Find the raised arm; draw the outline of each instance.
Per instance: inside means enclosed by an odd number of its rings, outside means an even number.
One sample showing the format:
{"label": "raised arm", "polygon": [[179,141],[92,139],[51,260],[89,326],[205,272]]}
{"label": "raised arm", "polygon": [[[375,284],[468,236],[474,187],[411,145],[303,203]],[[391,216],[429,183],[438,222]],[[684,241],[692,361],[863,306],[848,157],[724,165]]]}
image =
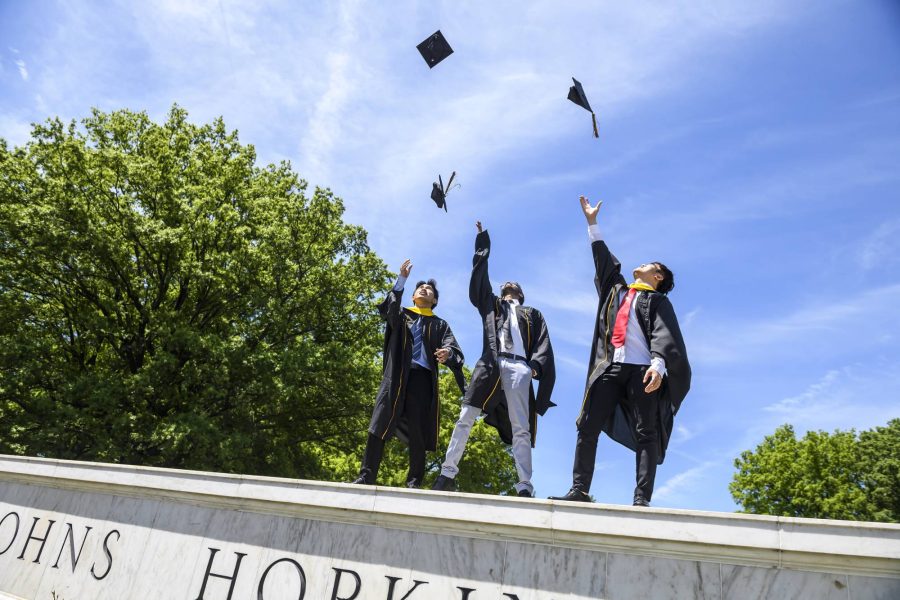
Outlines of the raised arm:
{"label": "raised arm", "polygon": [[581,196],[579,201],[587,222],[591,241],[592,252],[595,264],[595,286],[601,299],[605,297],[616,283],[626,283],[624,278],[621,274],[621,265],[617,258],[611,253],[602,238],[597,221],[598,212],[603,201],[598,201],[597,205],[592,207],[587,198]]}
{"label": "raised arm", "polygon": [[493,309],[497,297],[492,291],[488,271],[488,260],[490,252],[490,240],[488,232],[482,228],[482,224],[479,220],[476,225],[478,231],[475,241],[475,252],[473,258],[473,268],[469,288],[470,300],[483,316]]}
{"label": "raised arm", "polygon": [[413,266],[410,259],[406,259],[402,264],[399,271],[399,275],[396,283],[388,293],[386,297],[378,307],[381,318],[388,322],[391,327],[396,327],[400,322],[402,302],[402,296],[405,284]]}

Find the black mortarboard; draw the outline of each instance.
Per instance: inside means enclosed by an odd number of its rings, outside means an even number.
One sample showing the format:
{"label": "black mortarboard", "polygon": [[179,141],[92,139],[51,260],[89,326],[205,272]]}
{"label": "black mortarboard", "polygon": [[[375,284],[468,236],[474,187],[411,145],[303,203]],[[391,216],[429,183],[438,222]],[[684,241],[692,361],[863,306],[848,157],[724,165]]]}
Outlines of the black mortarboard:
{"label": "black mortarboard", "polygon": [[453,180],[457,172],[453,171],[446,187],[444,187],[440,174],[438,177],[438,182],[434,182],[431,194],[432,201],[434,201],[438,208],[443,208],[447,213],[446,197],[451,188]]}
{"label": "black mortarboard", "polygon": [[442,34],[439,29],[416,47],[430,68],[432,68],[453,53],[453,50]]}
{"label": "black mortarboard", "polygon": [[569,88],[568,99],[574,103],[591,112],[592,117],[594,137],[599,137],[595,114],[594,113],[587,99],[581,83],[572,77],[574,85]]}

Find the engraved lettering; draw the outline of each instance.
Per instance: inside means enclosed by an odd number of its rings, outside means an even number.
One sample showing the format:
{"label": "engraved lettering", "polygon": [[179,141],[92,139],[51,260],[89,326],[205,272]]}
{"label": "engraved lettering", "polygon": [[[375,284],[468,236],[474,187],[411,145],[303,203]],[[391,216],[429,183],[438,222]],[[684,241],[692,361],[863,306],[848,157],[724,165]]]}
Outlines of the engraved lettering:
{"label": "engraved lettering", "polygon": [[469,596],[472,592],[477,591],[473,588],[466,588],[458,586],[456,588],[462,592],[461,600],[468,600]]}
{"label": "engraved lettering", "polygon": [[117,537],[117,542],[121,537],[119,530],[113,530],[105,536],[103,543],[103,548],[108,564],[106,570],[100,577],[95,571],[96,563],[93,564],[90,571],[94,578],[99,581],[105,578],[109,573],[112,567],[113,559],[111,551],[109,547],[109,539],[115,533]]}
{"label": "engraved lettering", "polygon": [[77,554],[76,555],[75,547],[73,527],[71,523],[66,523],[67,527],[67,531],[60,549],[57,559],[52,568],[58,569],[59,562],[66,546],[66,541],[69,542],[70,557],[71,557],[72,572],[75,573],[75,568],[82,552],[89,533],[93,527],[86,526],[86,530]]}
{"label": "engraved lettering", "polygon": [[[390,582],[388,591],[387,600],[394,600],[394,591],[396,584],[401,578],[398,577],[385,576]],[[414,584],[412,587],[400,600],[407,600],[412,593],[416,590],[419,585],[429,583],[424,581],[414,580]]]}
{"label": "engraved lettering", "polygon": [[21,554],[19,555],[18,559],[23,560],[28,547],[32,540],[40,542],[41,544],[36,557],[33,563],[39,564],[40,558],[55,521],[51,519],[43,538],[37,537],[33,535],[35,528],[40,518],[35,516],[32,526],[22,550]]}
{"label": "engraved lettering", "polygon": [[305,574],[300,564],[289,558],[282,558],[270,564],[263,573],[259,583],[257,600],[264,600],[263,591],[265,581],[271,569],[280,563],[285,562],[291,563],[296,569],[300,578],[300,592],[297,600],[304,600],[306,589],[306,579]]}
{"label": "engraved lettering", "polygon": [[226,600],[231,600],[231,599],[242,560],[247,554],[234,552],[237,557],[234,569],[231,576],[224,575],[213,573],[211,571],[215,555],[221,550],[219,549],[210,547],[210,556],[199,594],[195,600],[203,600],[206,586],[210,576],[232,581],[231,582]]}
{"label": "engraved lettering", "polygon": [[11,537],[9,542],[5,548],[0,552],[0,556],[1,555],[5,554],[12,546],[17,536],[19,530],[20,524],[20,518],[17,512],[10,512],[1,519],[0,520],[0,529],[6,520],[11,516],[15,517],[15,529]]}
{"label": "engraved lettering", "polygon": [[[359,595],[361,588],[361,578],[355,571],[342,569],[332,567],[336,574],[331,600],[354,600]],[[338,595],[341,578],[344,573],[348,573],[352,575],[355,581],[355,589],[351,596],[339,598]]]}

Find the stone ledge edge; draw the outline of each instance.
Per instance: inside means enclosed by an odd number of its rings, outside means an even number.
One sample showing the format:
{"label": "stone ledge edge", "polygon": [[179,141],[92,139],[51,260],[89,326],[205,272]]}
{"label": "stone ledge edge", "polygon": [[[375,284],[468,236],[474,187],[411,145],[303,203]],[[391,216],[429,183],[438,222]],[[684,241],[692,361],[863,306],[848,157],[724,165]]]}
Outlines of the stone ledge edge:
{"label": "stone ledge edge", "polygon": [[[838,572],[852,575],[900,577],[900,525],[805,519],[681,510],[641,509],[611,505],[571,505],[549,501],[375,487],[351,488],[345,484],[129,466],[0,456],[0,480],[44,487],[141,499],[167,500],[191,505],[272,515],[476,538],[659,557],[819,572]],[[510,524],[498,521],[444,518],[437,521],[433,515],[392,512],[374,507],[379,498],[402,497],[412,500],[408,495],[422,495],[421,499],[431,506],[436,502],[490,505],[493,510],[543,512],[551,522],[554,516],[566,518],[593,509],[607,519],[611,516],[658,521],[667,518],[669,527],[709,525],[712,520],[717,528],[732,522],[744,529],[752,525],[765,536],[776,534],[778,545],[710,542],[692,534],[664,538],[610,531],[589,532],[545,525]],[[4,463],[33,463],[61,471],[88,469],[110,472],[126,470],[131,476],[145,474],[154,479],[164,476],[187,482],[203,479],[205,484],[235,488],[229,493],[215,493],[70,477],[58,472],[53,475],[4,470]],[[879,556],[871,545],[867,554],[855,553],[810,551],[784,548],[784,536],[798,535],[798,530],[832,530],[833,537],[844,536],[850,531],[887,535],[890,548]],[[272,485],[302,495],[306,487],[317,488],[324,493],[354,493],[359,506],[342,508],[294,499],[283,500],[259,498],[240,493],[241,484]]]}

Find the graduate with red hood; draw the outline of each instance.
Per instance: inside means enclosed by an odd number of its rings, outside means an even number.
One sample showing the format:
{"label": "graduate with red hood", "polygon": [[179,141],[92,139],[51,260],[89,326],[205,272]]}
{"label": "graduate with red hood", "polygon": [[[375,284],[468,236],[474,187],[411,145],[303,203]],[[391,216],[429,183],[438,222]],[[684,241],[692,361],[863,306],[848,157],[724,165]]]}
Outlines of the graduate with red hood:
{"label": "graduate with red hood", "polygon": [[595,267],[595,283],[599,300],[586,386],[579,416],[576,423],[578,432],[573,471],[573,485],[565,495],[549,499],[588,502],[596,456],[598,438],[601,431],[636,453],[636,484],[633,500],[634,506],[649,506],[653,490],[657,465],[663,462],[675,415],[690,388],[691,372],[683,339],[673,307],[667,296],[674,286],[674,275],[663,263],[655,262],[642,264],[633,270],[633,283],[628,284],[621,272],[621,264],[607,247],[597,222],[601,201],[594,207],[583,195],[579,201],[588,224],[588,230]]}

